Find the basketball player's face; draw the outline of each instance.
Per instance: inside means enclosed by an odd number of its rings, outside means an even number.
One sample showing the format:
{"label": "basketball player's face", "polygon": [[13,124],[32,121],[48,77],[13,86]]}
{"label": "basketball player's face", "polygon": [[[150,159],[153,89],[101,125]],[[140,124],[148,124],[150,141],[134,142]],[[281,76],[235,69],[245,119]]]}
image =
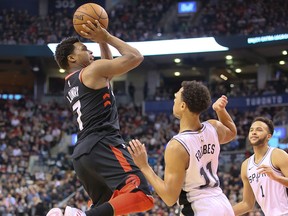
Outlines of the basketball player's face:
{"label": "basketball player's face", "polygon": [[87,49],[87,48],[84,44],[80,42],[76,42],[74,45],[75,48],[74,49],[73,54],[75,58],[75,64],[77,64],[84,68],[85,67],[91,64],[94,60],[94,58],[91,51]]}
{"label": "basketball player's face", "polygon": [[173,113],[174,116],[179,119],[181,116],[181,104],[183,103],[182,98],[183,87],[181,88],[180,89],[180,90],[174,94],[175,99],[174,97]]}
{"label": "basketball player's face", "polygon": [[264,122],[260,121],[255,121],[251,126],[249,132],[249,140],[252,146],[257,146],[262,145],[268,143],[269,139],[270,139],[271,135],[269,131],[268,127]]}

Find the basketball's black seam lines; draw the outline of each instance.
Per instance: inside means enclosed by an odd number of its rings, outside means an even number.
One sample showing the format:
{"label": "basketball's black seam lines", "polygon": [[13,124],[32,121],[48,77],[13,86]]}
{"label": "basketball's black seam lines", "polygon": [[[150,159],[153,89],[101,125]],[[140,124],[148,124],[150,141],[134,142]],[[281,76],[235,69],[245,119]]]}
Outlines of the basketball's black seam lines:
{"label": "basketball's black seam lines", "polygon": [[102,12],[103,12],[103,8],[101,11],[100,15],[98,15],[98,14],[95,10],[93,6],[90,4],[89,5],[97,16],[99,17],[99,21],[100,20]]}
{"label": "basketball's black seam lines", "polygon": [[[102,13],[104,13],[105,10],[102,8],[102,10],[100,16],[96,12],[93,7],[89,4],[90,7],[92,7],[92,9],[97,16],[98,16],[98,20],[102,27],[106,27],[105,26],[100,20],[101,19],[105,20],[108,19],[108,15],[105,19],[105,17],[101,17]],[[88,17],[89,17],[95,20],[95,18],[97,21],[97,18],[96,18],[95,17],[88,14],[87,13],[80,10],[78,10],[79,13],[87,16]],[[77,26],[79,25],[86,24],[86,22],[78,23],[74,23],[73,21],[73,25]]]}
{"label": "basketball's black seam lines", "polygon": [[107,19],[106,18],[102,18],[101,16],[104,10],[103,7],[99,16],[98,14],[95,10],[93,6],[90,4],[89,5],[97,16],[98,16],[98,20],[101,25],[104,26],[106,26],[99,20],[103,19]]}
{"label": "basketball's black seam lines", "polygon": [[104,20],[109,18],[107,17],[102,17],[103,12],[104,14],[104,10],[103,7],[99,16],[98,14],[95,10],[94,7],[91,6],[91,4],[89,4],[92,9],[94,12],[99,18],[98,22],[99,21],[100,23],[100,19],[104,19]]}
{"label": "basketball's black seam lines", "polygon": [[[79,10],[78,12],[83,14],[89,17],[95,19],[93,20],[97,19],[95,17],[90,15],[85,12]],[[87,23],[83,21],[82,23],[75,23],[73,22],[74,25],[80,25],[85,24]],[[104,26],[102,22],[101,23],[99,19],[98,21],[103,25],[101,26]],[[106,18],[101,18],[104,19],[108,19]]]}
{"label": "basketball's black seam lines", "polygon": [[[99,18],[100,19],[104,19],[102,20],[108,19],[108,15],[105,19],[105,17],[101,17],[102,12],[105,12],[103,10],[103,8],[101,13],[100,16],[98,15],[94,9],[95,8],[92,8],[95,13]],[[76,12],[82,13],[92,18],[97,19],[93,16],[91,16],[85,12],[84,12],[80,10],[79,10]]]}

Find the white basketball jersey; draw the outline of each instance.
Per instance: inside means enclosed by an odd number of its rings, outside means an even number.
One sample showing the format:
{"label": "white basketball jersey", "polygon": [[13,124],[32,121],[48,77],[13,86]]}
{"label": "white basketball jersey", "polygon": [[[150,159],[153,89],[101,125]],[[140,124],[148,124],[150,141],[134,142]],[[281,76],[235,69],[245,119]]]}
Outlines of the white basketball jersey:
{"label": "white basketball jersey", "polygon": [[217,175],[218,163],[218,159],[220,151],[220,146],[217,133],[215,128],[208,122],[203,122],[202,125],[203,125],[202,129],[196,132],[192,131],[185,131],[174,136],[173,138],[180,142],[190,155],[190,161],[188,169],[186,170],[186,174],[181,194],[179,200],[180,205],[186,204],[205,197],[217,196],[223,192],[219,186],[219,179]]}
{"label": "white basketball jersey", "polygon": [[267,151],[261,162],[257,164],[255,163],[254,154],[248,159],[247,174],[248,179],[252,189],[255,195],[256,200],[260,206],[265,215],[269,216],[273,216],[288,215],[288,188],[277,182],[271,179],[265,174],[258,174],[259,170],[255,170],[262,164],[267,165],[272,167],[274,174],[282,176],[284,175],[272,165],[271,158],[271,154],[274,148],[270,147]]}

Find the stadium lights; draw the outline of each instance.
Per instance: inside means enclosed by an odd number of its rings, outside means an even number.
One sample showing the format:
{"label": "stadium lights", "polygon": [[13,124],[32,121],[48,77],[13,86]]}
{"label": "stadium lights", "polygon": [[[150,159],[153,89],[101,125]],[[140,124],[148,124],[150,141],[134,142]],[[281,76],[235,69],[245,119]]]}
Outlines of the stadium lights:
{"label": "stadium lights", "polygon": [[237,73],[241,73],[243,71],[239,68],[236,68],[235,71]]}
{"label": "stadium lights", "polygon": [[226,81],[228,80],[228,76],[227,78],[226,76],[222,74],[221,73],[220,78]]}
{"label": "stadium lights", "polygon": [[280,66],[281,65],[285,65],[285,61],[284,60],[280,60],[282,61],[279,61]]}
{"label": "stadium lights", "polygon": [[[226,51],[230,49],[221,45],[217,43],[214,37],[204,37],[202,38],[179,39],[169,40],[148,41],[140,42],[129,42],[127,43],[136,48],[145,56],[162,55],[175,54],[190,53],[209,52]],[[93,51],[93,55],[96,57],[100,57],[100,51],[98,43],[84,43],[89,50]],[[57,43],[49,43],[48,46],[54,55],[56,49]],[[110,46],[111,50],[113,56],[120,56],[119,52],[115,48]]]}
{"label": "stadium lights", "polygon": [[232,60],[233,58],[233,56],[229,55],[228,54],[225,58],[227,59],[225,60]]}
{"label": "stadium lights", "polygon": [[180,76],[182,74],[179,72],[174,72],[174,76]]}
{"label": "stadium lights", "polygon": [[175,58],[174,61],[176,64],[180,63],[181,61],[181,59],[179,58]]}

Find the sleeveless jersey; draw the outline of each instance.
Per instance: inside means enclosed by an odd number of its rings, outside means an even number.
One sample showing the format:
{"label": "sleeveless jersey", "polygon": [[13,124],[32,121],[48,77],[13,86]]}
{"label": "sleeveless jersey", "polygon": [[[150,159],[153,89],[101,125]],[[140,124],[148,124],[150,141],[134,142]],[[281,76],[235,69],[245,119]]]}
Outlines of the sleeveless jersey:
{"label": "sleeveless jersey", "polygon": [[217,175],[218,163],[218,159],[220,151],[220,146],[217,133],[215,128],[208,122],[202,122],[202,129],[196,132],[190,131],[185,131],[174,136],[173,138],[180,142],[187,151],[190,156],[190,160],[188,169],[186,170],[186,174],[184,182],[180,196],[178,201],[180,205],[184,205],[182,212],[185,211],[185,205],[189,209],[192,202],[196,200],[208,197],[217,196],[222,194],[222,190],[219,185],[219,179]]}
{"label": "sleeveless jersey", "polygon": [[260,206],[265,215],[272,216],[288,215],[288,189],[281,184],[271,179],[265,174],[258,174],[259,170],[256,170],[256,168],[263,164],[270,166],[275,174],[278,175],[283,176],[280,170],[277,170],[272,164],[271,159],[271,155],[274,148],[269,147],[265,155],[262,159],[260,163],[256,164],[255,161],[254,154],[248,159],[247,172],[247,176],[252,189],[255,195],[256,200]]}
{"label": "sleeveless jersey", "polygon": [[109,82],[107,80],[107,86],[103,88],[95,90],[87,87],[82,83],[81,78],[81,70],[75,72],[68,75],[65,79],[64,96],[69,106],[73,113],[74,117],[77,122],[79,129],[78,134],[78,139],[76,145],[76,147],[83,138],[90,139],[90,141],[86,142],[85,145],[78,149],[78,155],[89,152],[96,143],[104,137],[108,139],[108,141],[110,136],[112,141],[111,141],[110,145],[116,145],[124,143],[119,131],[120,130],[118,116],[117,108],[115,98]]}

